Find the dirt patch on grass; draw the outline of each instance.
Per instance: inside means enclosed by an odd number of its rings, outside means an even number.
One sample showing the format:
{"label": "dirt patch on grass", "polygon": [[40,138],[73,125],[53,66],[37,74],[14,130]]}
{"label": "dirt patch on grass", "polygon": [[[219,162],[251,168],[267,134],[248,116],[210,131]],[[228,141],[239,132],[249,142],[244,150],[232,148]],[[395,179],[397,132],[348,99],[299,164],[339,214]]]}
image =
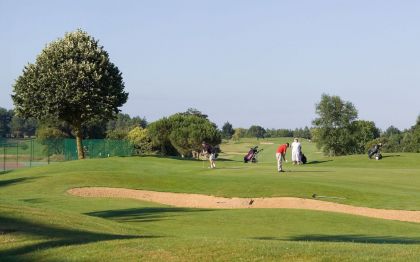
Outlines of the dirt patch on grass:
{"label": "dirt patch on grass", "polygon": [[85,188],[75,188],[67,191],[69,194],[82,197],[94,197],[123,198],[134,199],[159,203],[176,207],[197,208],[233,209],[244,208],[274,208],[301,209],[323,211],[342,213],[384,219],[420,223],[420,211],[391,210],[383,209],[378,209],[363,207],[359,207],[329,202],[317,200],[288,197],[256,198],[227,198],[196,194],[175,193],[150,191],[119,188],[91,187]]}

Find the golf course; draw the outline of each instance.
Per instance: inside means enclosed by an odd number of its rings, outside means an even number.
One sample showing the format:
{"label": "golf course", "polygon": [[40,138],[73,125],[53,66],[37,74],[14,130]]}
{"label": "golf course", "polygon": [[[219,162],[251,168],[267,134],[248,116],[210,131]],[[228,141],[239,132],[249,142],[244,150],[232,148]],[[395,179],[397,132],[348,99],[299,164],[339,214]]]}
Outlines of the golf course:
{"label": "golf course", "polygon": [[[343,212],[312,210],[308,208],[258,207],[259,201],[285,197],[322,203],[396,212],[401,211],[420,211],[420,166],[419,155],[415,153],[384,153],[381,161],[370,159],[365,155],[354,155],[338,157],[325,157],[310,141],[302,140],[302,149],[308,159],[308,164],[295,166],[290,163],[290,151],[286,155],[285,172],[279,173],[276,168],[275,150],[280,143],[290,142],[291,138],[245,139],[224,141],[214,169],[208,169],[209,161],[201,160],[153,156],[117,157],[90,159],[55,163],[45,166],[7,171],[0,174],[0,261],[279,261],[418,261],[420,257],[420,223],[350,214]],[[262,150],[256,163],[243,163],[243,157],[249,149],[256,145]],[[112,188],[110,195],[74,195],[71,190],[84,190]],[[125,190],[144,190],[143,200],[116,193]],[[199,207],[200,200],[211,197],[222,207]],[[172,193],[166,203],[147,200],[160,193]],[[196,204],[192,206],[171,204],[186,196]],[[239,201],[241,205],[228,207],[221,205],[231,199]]]}

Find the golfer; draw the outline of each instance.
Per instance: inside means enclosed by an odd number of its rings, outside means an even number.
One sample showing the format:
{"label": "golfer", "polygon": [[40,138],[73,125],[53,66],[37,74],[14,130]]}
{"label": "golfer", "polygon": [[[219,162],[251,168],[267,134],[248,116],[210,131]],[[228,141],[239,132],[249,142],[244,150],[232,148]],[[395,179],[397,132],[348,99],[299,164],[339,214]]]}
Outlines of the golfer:
{"label": "golfer", "polygon": [[294,141],[291,146],[292,150],[292,161],[294,165],[298,164],[299,166],[302,162],[301,161],[301,148],[302,150],[301,144],[298,139],[299,138],[295,138]]}
{"label": "golfer", "polygon": [[213,147],[207,143],[206,142],[202,142],[203,152],[203,154],[206,154],[208,158],[210,163],[210,167],[208,168],[216,168],[215,161],[216,156],[215,155],[215,151]]}
{"label": "golfer", "polygon": [[289,148],[289,143],[285,143],[287,144],[283,144],[278,147],[276,152],[277,166],[278,172],[284,172],[283,168],[282,167],[283,161],[285,161],[285,157],[288,146]]}

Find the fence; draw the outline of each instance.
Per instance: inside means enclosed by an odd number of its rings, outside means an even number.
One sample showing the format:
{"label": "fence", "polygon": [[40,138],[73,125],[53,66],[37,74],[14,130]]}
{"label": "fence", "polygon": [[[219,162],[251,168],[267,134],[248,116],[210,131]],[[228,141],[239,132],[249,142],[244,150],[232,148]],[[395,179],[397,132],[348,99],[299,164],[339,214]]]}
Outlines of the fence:
{"label": "fence", "polygon": [[[52,162],[68,161],[69,160],[77,160],[77,149],[75,139],[50,139],[46,140],[30,139],[8,139],[0,138],[0,171],[5,171],[11,169],[26,167],[30,167],[50,164]],[[133,151],[133,147],[128,141],[122,140],[92,139],[92,140],[83,140],[83,148],[85,151],[86,158],[99,158],[115,156],[131,156]]]}
{"label": "fence", "polygon": [[[133,148],[132,144],[125,140],[120,140],[98,139],[91,139],[89,140],[83,140],[83,148],[86,158],[101,158],[115,156],[131,156],[133,152]],[[75,139],[64,139],[64,160],[77,160],[77,148]]]}

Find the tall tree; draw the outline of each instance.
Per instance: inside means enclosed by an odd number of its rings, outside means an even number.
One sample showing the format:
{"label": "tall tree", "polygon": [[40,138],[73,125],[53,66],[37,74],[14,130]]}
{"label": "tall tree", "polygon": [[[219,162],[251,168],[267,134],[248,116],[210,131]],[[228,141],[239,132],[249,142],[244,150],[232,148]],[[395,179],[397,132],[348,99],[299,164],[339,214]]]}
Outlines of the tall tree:
{"label": "tall tree", "polygon": [[247,131],[246,136],[249,137],[264,138],[266,133],[266,131],[263,127],[256,125],[252,125]]}
{"label": "tall tree", "polygon": [[314,120],[313,123],[316,129],[316,136],[315,140],[319,148],[321,148],[325,154],[332,156],[350,154],[354,147],[354,140],[352,136],[353,130],[352,122],[356,120],[358,114],[356,109],[351,102],[344,101],[338,96],[330,96],[326,94],[322,94],[321,101],[316,106],[316,113],[319,117]]}
{"label": "tall tree", "polygon": [[10,127],[13,116],[13,112],[12,110],[8,110],[4,108],[0,107],[0,137],[5,137],[9,135],[10,135]]}
{"label": "tall tree", "polygon": [[389,137],[393,135],[397,135],[401,134],[401,132],[398,128],[393,126],[392,124],[391,126],[387,128],[383,134],[383,136],[388,137]]}
{"label": "tall tree", "polygon": [[403,151],[408,152],[414,152],[419,153],[420,151],[420,114],[418,117],[415,125],[405,132],[404,136],[402,140],[403,147]]}
{"label": "tall tree", "polygon": [[195,115],[184,115],[176,114],[168,118],[172,123],[172,130],[169,136],[169,140],[173,146],[181,156],[188,156],[194,151],[200,151],[202,142],[204,141],[212,145],[216,145],[220,144],[221,140],[221,136],[220,131],[216,128],[214,123],[210,122],[208,119]]}
{"label": "tall tree", "polygon": [[172,122],[166,117],[151,123],[148,127],[148,131],[152,142],[152,146],[158,149],[159,152],[164,155],[169,155],[176,154],[176,150],[172,145],[169,138],[170,135],[172,130]]}
{"label": "tall tree", "polygon": [[79,159],[84,159],[84,154],[82,145],[83,133],[83,127],[94,121],[111,119],[119,112],[119,108],[127,101],[128,93],[124,92],[124,85],[121,72],[110,60],[108,54],[104,49],[95,39],[82,30],[65,34],[64,38],[59,39],[49,44],[38,56],[35,63],[25,66],[23,73],[17,80],[14,86],[14,92],[12,96],[18,115],[25,117],[33,117],[40,120],[47,118],[64,121],[70,125],[76,138]]}
{"label": "tall tree", "polygon": [[235,131],[234,130],[232,124],[231,124],[228,122],[227,122],[223,125],[222,130],[222,137],[226,139],[231,139],[233,134],[234,134]]}
{"label": "tall tree", "polygon": [[214,126],[216,125],[207,119],[194,114],[177,113],[167,118],[163,118],[150,124],[148,127],[148,132],[152,141],[153,146],[160,148],[160,152],[164,154],[178,154],[184,156],[189,156],[194,151],[200,150],[202,142],[204,141],[212,145],[218,145],[221,141],[221,135],[219,130]]}
{"label": "tall tree", "polygon": [[247,129],[241,128],[235,128],[234,131],[234,133],[232,137],[233,140],[238,141],[242,138],[245,137]]}
{"label": "tall tree", "polygon": [[373,140],[379,138],[380,134],[380,130],[376,127],[375,123],[371,121],[359,120],[357,120],[353,122],[353,126],[354,130],[353,135],[355,145],[354,152],[351,153],[360,153],[358,154],[366,153],[368,148],[366,148],[366,146],[368,142]]}
{"label": "tall tree", "polygon": [[38,125],[37,121],[33,118],[29,118],[27,119],[20,117],[15,114],[14,113],[12,120],[10,124],[10,131],[13,136],[13,137],[17,137],[34,136]]}

